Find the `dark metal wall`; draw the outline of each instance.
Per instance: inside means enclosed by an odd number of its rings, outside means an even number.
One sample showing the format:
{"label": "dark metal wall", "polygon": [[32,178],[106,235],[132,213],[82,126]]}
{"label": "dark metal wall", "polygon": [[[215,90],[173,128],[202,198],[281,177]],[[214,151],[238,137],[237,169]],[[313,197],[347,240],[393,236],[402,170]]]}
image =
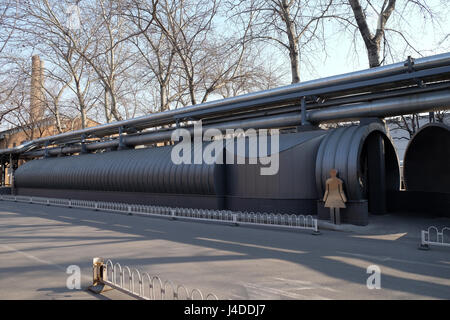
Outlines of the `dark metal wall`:
{"label": "dark metal wall", "polygon": [[249,149],[249,140],[246,138],[246,142],[245,154],[238,154],[235,150],[235,163],[238,157],[244,158],[245,164],[228,165],[226,169],[227,173],[227,195],[241,197],[268,198],[295,199],[317,199],[318,195],[315,189],[315,179],[313,173],[315,166],[315,161],[317,150],[323,138],[327,135],[327,131],[320,130],[281,135],[279,145],[279,156],[278,173],[275,175],[261,175],[261,168],[269,166],[258,164],[250,164]]}
{"label": "dark metal wall", "polygon": [[99,154],[88,154],[77,156],[50,158],[30,161],[19,167],[15,174],[16,188],[33,188],[66,189],[129,192],[168,193],[181,194],[196,194],[219,195],[224,193],[223,176],[223,166],[214,164],[184,165],[175,165],[171,160],[172,146],[132,150],[124,150]]}
{"label": "dark metal wall", "polygon": [[433,192],[450,193],[450,127],[444,124],[434,123],[422,127],[420,131],[416,133],[410,141],[406,150],[404,161],[404,177],[407,191],[420,191]]}
{"label": "dark metal wall", "polygon": [[[222,209],[285,213],[315,214],[317,210],[317,200],[323,198],[323,187],[331,168],[337,168],[342,179],[349,199],[355,201],[367,199],[367,167],[365,163],[368,136],[375,134],[380,135],[386,145],[385,172],[376,174],[386,175],[386,190],[399,190],[399,172],[397,156],[383,125],[379,123],[372,123],[367,125],[353,126],[329,130],[316,130],[285,134],[279,136],[279,172],[275,175],[261,175],[261,168],[268,165],[252,164],[249,152],[252,141],[247,138],[241,138],[233,141],[236,149],[238,142],[244,140],[244,151],[241,155],[235,150],[235,164],[219,165],[175,165],[171,160],[172,146],[133,150],[112,151],[107,153],[43,159],[31,161],[20,167],[16,172],[16,186],[19,194],[44,195],[47,190],[50,196],[87,198],[96,197],[104,201],[135,201],[138,197],[140,202],[202,208],[209,206]],[[217,157],[226,157],[230,150],[225,148]],[[244,164],[237,164],[237,157],[243,159]]]}
{"label": "dark metal wall", "polygon": [[249,152],[250,141],[246,139],[245,155],[235,152],[235,163],[238,157],[243,158],[246,164],[237,165],[227,165],[227,202],[229,209],[266,212],[309,214],[316,212],[316,200],[320,197],[316,192],[314,174],[316,154],[321,141],[329,132],[321,130],[280,135],[279,154],[278,174],[274,175],[261,175],[261,168],[268,165],[250,164]]}

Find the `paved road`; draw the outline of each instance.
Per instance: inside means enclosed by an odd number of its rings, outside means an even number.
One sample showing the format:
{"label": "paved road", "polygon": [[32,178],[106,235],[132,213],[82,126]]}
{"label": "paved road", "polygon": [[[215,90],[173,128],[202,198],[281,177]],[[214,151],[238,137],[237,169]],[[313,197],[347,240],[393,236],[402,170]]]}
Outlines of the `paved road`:
{"label": "paved road", "polygon": [[[192,288],[198,288],[205,292],[211,292],[224,299],[411,299],[450,299],[450,248],[434,248],[429,251],[417,250],[418,239],[415,235],[406,233],[366,235],[353,232],[322,231],[322,235],[314,236],[307,232],[291,232],[178,221],[131,216],[77,209],[71,209],[1,201],[0,206],[0,299],[96,299],[84,290],[91,282],[91,262],[93,257],[102,256]],[[66,288],[66,268],[71,265],[79,265],[82,272],[82,290],[70,290]],[[381,290],[369,290],[365,284],[369,275],[366,271],[369,265],[377,265],[381,270]],[[124,297],[111,295],[112,299]]]}

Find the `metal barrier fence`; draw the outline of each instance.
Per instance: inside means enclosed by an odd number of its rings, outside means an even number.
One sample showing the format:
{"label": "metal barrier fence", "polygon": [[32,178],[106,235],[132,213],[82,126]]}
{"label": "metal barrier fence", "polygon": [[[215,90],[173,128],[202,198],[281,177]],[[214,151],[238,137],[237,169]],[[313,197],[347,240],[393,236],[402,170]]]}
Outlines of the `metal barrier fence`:
{"label": "metal barrier fence", "polygon": [[171,281],[163,281],[159,276],[150,276],[147,272],[142,273],[137,269],[126,266],[122,266],[118,263],[113,264],[111,260],[104,262],[102,258],[93,258],[93,286],[100,284],[106,285],[112,288],[116,289],[137,299],[146,300],[219,300],[215,294],[209,293],[204,295],[201,290],[195,288],[190,291],[184,286],[180,284],[176,285]]}
{"label": "metal barrier fence", "polygon": [[444,227],[440,232],[438,228],[434,226],[430,226],[427,230],[422,230],[421,233],[421,240],[420,249],[424,249],[425,250],[429,249],[430,244],[431,245],[438,246],[450,247],[450,228],[448,227]]}
{"label": "metal barrier fence", "polygon": [[300,229],[313,231],[313,234],[319,234],[318,225],[318,221],[311,215],[280,214],[252,212],[235,212],[227,210],[216,210],[166,207],[160,206],[144,205],[83,200],[76,200],[53,198],[31,197],[26,196],[0,195],[0,200],[32,203],[73,208],[92,209],[100,211],[123,213],[131,215],[164,217],[174,219],[180,219],[202,221],[209,221],[221,223],[230,223],[236,225],[249,225],[270,226],[293,229]]}

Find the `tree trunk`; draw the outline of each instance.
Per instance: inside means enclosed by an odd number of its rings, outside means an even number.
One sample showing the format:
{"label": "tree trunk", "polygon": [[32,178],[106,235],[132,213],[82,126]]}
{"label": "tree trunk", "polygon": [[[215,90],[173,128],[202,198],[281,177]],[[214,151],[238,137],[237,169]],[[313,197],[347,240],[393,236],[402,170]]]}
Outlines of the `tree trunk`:
{"label": "tree trunk", "polygon": [[379,67],[381,63],[380,58],[380,45],[378,44],[374,44],[366,47],[367,49],[369,64],[370,68]]}
{"label": "tree trunk", "polygon": [[83,94],[81,88],[80,82],[78,78],[76,77],[75,76],[75,81],[77,94],[77,98],[79,103],[80,108],[81,120],[81,126],[83,129],[86,128],[87,124],[86,123],[86,106],[85,106]]}
{"label": "tree trunk", "polygon": [[168,109],[168,99],[167,86],[165,83],[161,83],[160,86],[160,111],[164,111]]}
{"label": "tree trunk", "polygon": [[292,83],[299,83],[300,81],[299,68],[299,54],[298,45],[297,41],[293,40],[293,42],[290,46],[290,51],[289,55],[290,57],[291,69]]}
{"label": "tree trunk", "polygon": [[59,101],[55,101],[55,114],[56,126],[59,133],[61,133],[63,132],[61,122],[60,114],[58,105]]}
{"label": "tree trunk", "polygon": [[109,90],[110,95],[111,99],[111,113],[114,117],[116,121],[121,121],[122,119],[122,118],[118,112],[117,108],[117,104],[115,95],[113,94],[111,90]]}
{"label": "tree trunk", "polygon": [[282,5],[283,5],[282,12],[283,13],[282,18],[286,25],[286,29],[288,37],[289,45],[289,54],[291,67],[291,71],[292,83],[296,83],[300,82],[299,67],[299,50],[298,41],[296,35],[296,28],[291,18],[290,10],[290,6],[286,0],[283,0]]}
{"label": "tree trunk", "polygon": [[82,129],[86,128],[87,124],[86,109],[84,105],[80,105],[81,121],[81,127]]}
{"label": "tree trunk", "polygon": [[194,105],[196,105],[195,89],[194,82],[192,78],[193,77],[189,77],[189,92],[191,100],[191,104]]}
{"label": "tree trunk", "polygon": [[105,116],[107,123],[110,123],[112,119],[109,106],[109,97],[107,88],[105,86],[104,97],[104,108]]}
{"label": "tree trunk", "polygon": [[361,35],[365,44],[368,55],[369,64],[370,68],[376,67],[380,66],[380,58],[379,54],[380,50],[380,39],[375,39],[375,38],[370,31],[364,11],[360,4],[358,0],[349,0],[349,3],[352,9]]}

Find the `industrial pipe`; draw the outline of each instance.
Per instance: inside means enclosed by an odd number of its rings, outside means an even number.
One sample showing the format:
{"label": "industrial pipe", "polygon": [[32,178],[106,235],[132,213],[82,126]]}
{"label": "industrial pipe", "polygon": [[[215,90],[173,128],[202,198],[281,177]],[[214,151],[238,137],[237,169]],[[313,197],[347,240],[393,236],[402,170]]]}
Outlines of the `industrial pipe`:
{"label": "industrial pipe", "polygon": [[361,118],[374,117],[385,117],[408,114],[432,111],[442,108],[448,108],[450,105],[450,89],[440,92],[433,92],[393,98],[379,100],[372,102],[350,105],[327,108],[308,112],[307,119],[312,123],[318,123],[337,120],[356,120]]}
{"label": "industrial pipe", "polygon": [[[441,108],[450,106],[450,89],[440,92],[431,92],[404,97],[399,97],[383,99],[368,103],[353,104],[344,106],[326,108],[307,112],[307,120],[312,123],[318,123],[330,121],[334,121],[357,120],[362,118],[391,116],[431,111]],[[251,128],[258,129],[279,128],[299,125],[301,121],[301,112],[291,112],[287,113],[268,117],[263,117],[219,123],[212,125],[203,126],[203,130],[214,128],[223,131],[227,129],[234,129],[238,128],[247,129]],[[123,135],[123,144],[131,146],[142,145],[171,140],[172,130],[167,130],[133,135]],[[99,149],[112,148],[117,148],[119,145],[119,139],[91,143],[85,145],[87,151],[94,151]],[[61,154],[78,153],[82,151],[82,146],[68,146],[70,147],[52,148],[47,150],[47,155],[54,156]],[[40,157],[46,154],[46,150],[38,150],[22,154],[25,157]],[[193,126],[184,128],[193,133]]]}
{"label": "industrial pipe", "polygon": [[[202,127],[204,131],[210,129],[217,129],[223,132],[228,129],[235,129],[239,128],[244,130],[252,128],[257,129],[261,129],[278,128],[294,126],[299,124],[301,120],[301,116],[299,112],[294,112],[296,113],[285,114],[274,116],[234,121],[212,125]],[[125,135],[122,137],[124,145],[131,146],[135,146],[167,141],[171,140],[171,137],[174,130],[159,131],[134,135]],[[82,150],[81,144],[76,146],[61,147],[46,149],[48,150],[42,149],[24,153],[22,157],[31,158],[45,156],[46,152],[50,156],[56,156],[61,154],[80,153]],[[90,143],[85,145],[86,151],[94,151],[99,149],[116,148],[119,146],[119,139],[115,139],[107,141]],[[189,131],[192,136],[194,132],[193,126],[182,128]]]}
{"label": "industrial pipe", "polygon": [[[282,87],[220,100],[205,103],[174,110],[167,111],[135,118],[69,132],[64,133],[49,137],[40,138],[33,141],[33,145],[43,145],[47,143],[52,143],[56,141],[64,141],[82,136],[83,135],[88,136],[95,133],[98,136],[111,134],[118,131],[119,127],[135,127],[141,125],[156,126],[166,124],[168,120],[190,113],[201,111],[223,106],[247,101],[297,92],[307,90],[354,82],[358,82],[366,80],[379,78],[402,73],[408,71],[412,68],[417,71],[450,64],[450,53],[447,53],[413,60],[408,60],[410,64],[403,62],[334,76],[304,82]],[[5,153],[11,153],[12,149],[0,150],[0,154]],[[19,148],[15,148],[14,153],[20,152]]]}

